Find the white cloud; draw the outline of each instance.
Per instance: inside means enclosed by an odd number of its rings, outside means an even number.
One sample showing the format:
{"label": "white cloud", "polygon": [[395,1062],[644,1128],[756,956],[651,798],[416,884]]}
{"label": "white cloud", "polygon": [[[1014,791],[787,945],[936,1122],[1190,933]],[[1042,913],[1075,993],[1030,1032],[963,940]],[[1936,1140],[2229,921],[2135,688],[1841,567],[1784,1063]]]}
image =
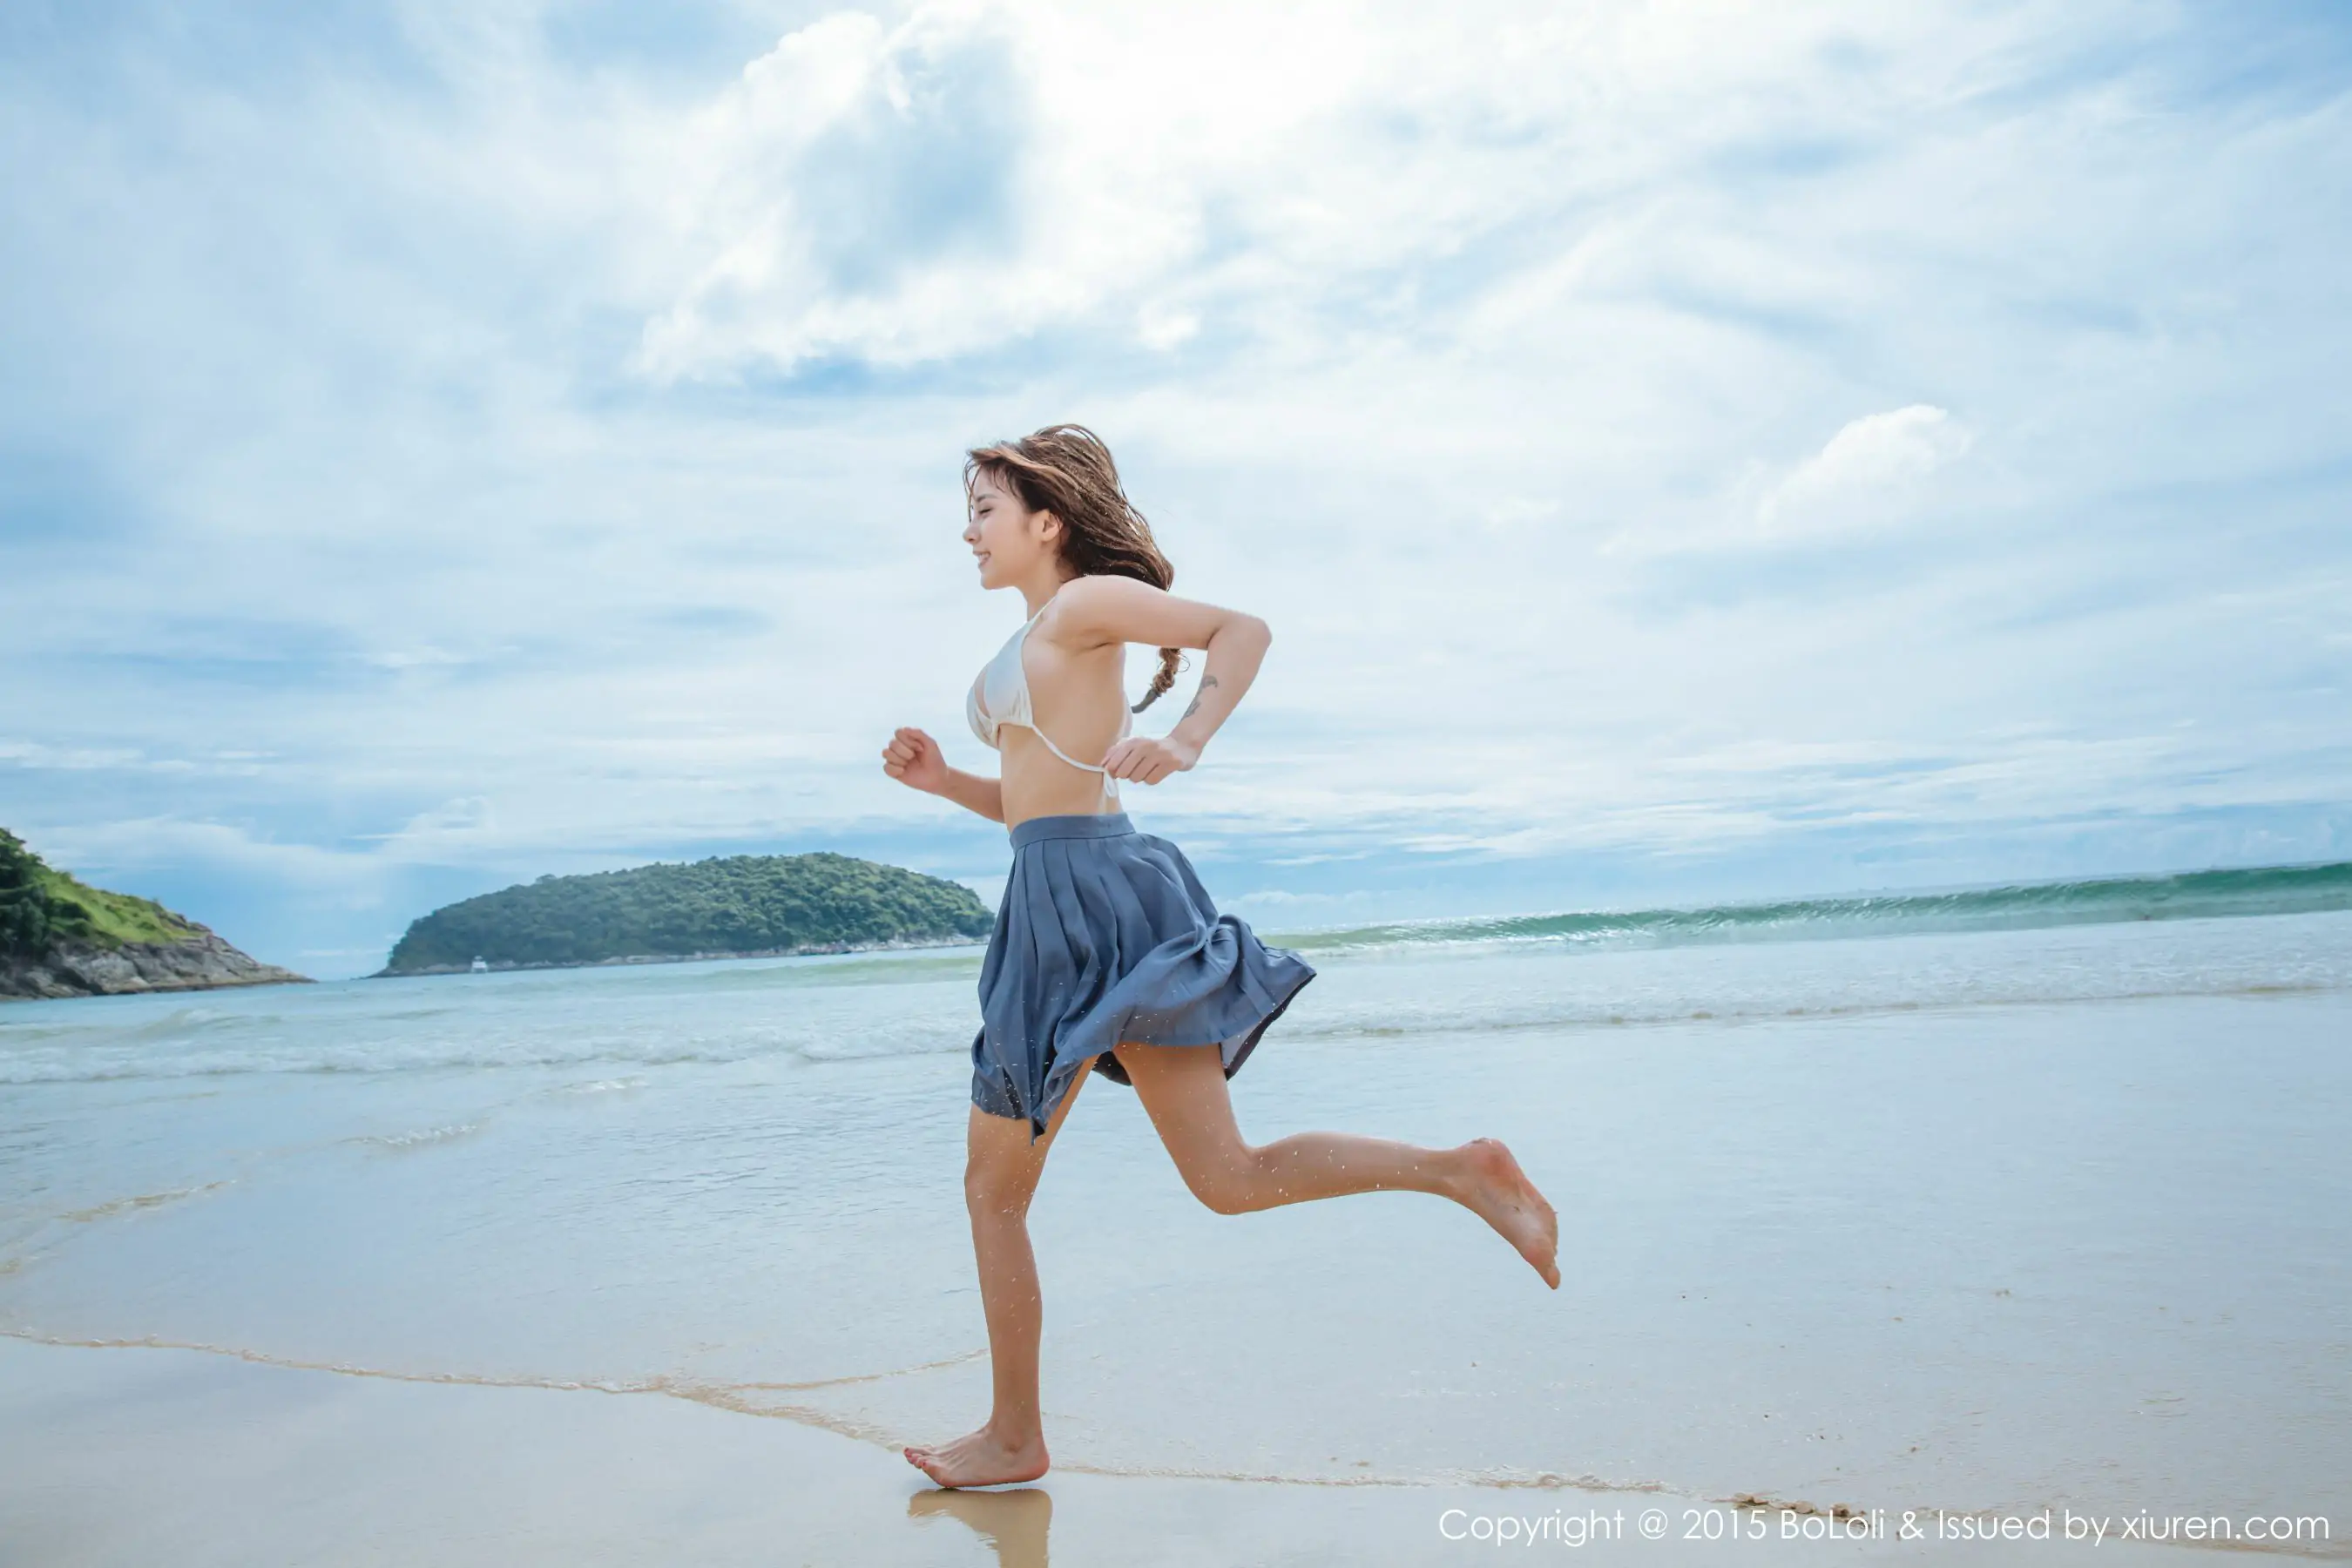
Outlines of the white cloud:
{"label": "white cloud", "polygon": [[1148,347],[1163,351],[1176,348],[1199,334],[1202,323],[1200,316],[1194,312],[1148,305],[1137,313],[1137,337]]}
{"label": "white cloud", "polygon": [[376,858],[308,843],[278,841],[258,837],[235,825],[158,816],[123,819],[46,832],[37,847],[51,864],[89,874],[88,868],[207,868],[226,876],[345,900],[372,895],[383,879]]}
{"label": "white cloud", "polygon": [[[694,269],[646,328],[639,363],[664,378],[838,356],[898,365],[985,351],[1039,331],[1138,319],[1147,345],[1181,342],[1209,306],[1267,341],[1312,353],[1316,315],[1343,299],[1382,316],[1416,302],[1398,271],[1472,256],[1491,237],[1592,203],[1596,247],[1556,281],[1603,289],[1660,262],[1642,236],[1668,239],[1685,278],[1738,268],[1756,296],[1821,287],[1768,244],[1717,232],[1697,249],[1654,201],[1666,181],[1706,180],[1718,159],[1754,156],[1791,137],[1821,143],[1875,132],[1880,116],[1949,103],[1970,89],[1968,74],[2036,29],[2025,19],[1970,27],[1934,9],[1902,14],[1602,5],[1570,17],[1493,0],[1454,6],[1203,4],[1105,6],[1059,0],[951,0],[916,5],[893,26],[866,12],[837,12],[788,35],[680,128],[646,128],[660,146],[661,221]],[[1908,68],[1895,86],[1821,65],[1837,48],[1899,50]]]}
{"label": "white cloud", "polygon": [[1844,426],[1822,449],[1773,487],[1756,507],[1757,523],[1766,537],[1780,538],[1868,526],[1893,521],[1916,500],[1922,482],[1968,452],[1974,436],[1940,407],[1920,404],[1860,417]]}
{"label": "white cloud", "polygon": [[[1105,137],[1105,110],[1131,125],[1166,103],[1165,61],[1151,73],[1156,93],[1110,103],[1098,62],[1076,59],[1038,8],[955,4],[922,5],[894,27],[863,13],[836,13],[786,37],[674,139],[677,194],[670,217],[706,259],[677,300],[647,324],[639,363],[658,377],[728,371],[755,360],[786,370],[807,359],[843,355],[881,363],[918,363],[989,348],[1049,324],[1081,320],[1185,264],[1199,245],[1197,199],[1187,180],[1114,150],[1156,146],[1154,136]],[[1188,312],[1158,306],[1140,329],[1153,347],[1173,346],[1192,331]]]}
{"label": "white cloud", "polygon": [[470,851],[499,847],[493,804],[485,797],[477,795],[449,800],[434,808],[413,816],[395,832],[385,836],[383,856],[393,859],[463,864]]}

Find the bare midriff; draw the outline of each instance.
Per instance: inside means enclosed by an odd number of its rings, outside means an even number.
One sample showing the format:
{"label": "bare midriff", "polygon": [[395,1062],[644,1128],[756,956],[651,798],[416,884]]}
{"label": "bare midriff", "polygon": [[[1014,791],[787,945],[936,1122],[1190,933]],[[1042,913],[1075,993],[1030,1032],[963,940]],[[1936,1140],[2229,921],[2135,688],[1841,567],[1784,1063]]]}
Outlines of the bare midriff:
{"label": "bare midriff", "polygon": [[1123,809],[1118,800],[1109,792],[1103,775],[1073,768],[1052,754],[1032,731],[1018,726],[1007,726],[1000,731],[1002,796],[1007,830],[1032,817],[1059,815],[1108,814]]}

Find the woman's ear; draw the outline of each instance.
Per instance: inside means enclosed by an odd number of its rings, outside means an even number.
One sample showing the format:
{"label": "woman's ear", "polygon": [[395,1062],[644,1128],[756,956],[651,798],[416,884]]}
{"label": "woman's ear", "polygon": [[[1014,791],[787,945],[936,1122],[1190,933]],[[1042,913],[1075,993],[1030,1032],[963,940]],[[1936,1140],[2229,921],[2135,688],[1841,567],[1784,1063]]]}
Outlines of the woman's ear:
{"label": "woman's ear", "polygon": [[1064,530],[1062,520],[1053,510],[1041,509],[1033,514],[1032,519],[1039,542],[1051,546],[1057,545]]}

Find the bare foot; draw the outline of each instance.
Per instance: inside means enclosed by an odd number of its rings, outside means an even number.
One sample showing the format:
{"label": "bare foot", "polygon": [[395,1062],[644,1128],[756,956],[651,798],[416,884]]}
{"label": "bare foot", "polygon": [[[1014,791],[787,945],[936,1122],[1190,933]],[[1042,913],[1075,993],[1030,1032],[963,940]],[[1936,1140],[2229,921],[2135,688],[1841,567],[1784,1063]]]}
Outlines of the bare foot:
{"label": "bare foot", "polygon": [[1492,1138],[1478,1138],[1461,1147],[1467,1166],[1465,1202],[1520,1253],[1554,1290],[1559,1287],[1560,1276],[1557,1264],[1558,1226],[1555,1211],[1523,1172],[1505,1144]]}
{"label": "bare foot", "polygon": [[999,1442],[987,1426],[974,1432],[938,1447],[904,1447],[904,1457],[940,1486],[949,1488],[976,1487],[1035,1479],[1045,1473],[1051,1463],[1041,1433],[1034,1434],[1024,1443],[1013,1447]]}

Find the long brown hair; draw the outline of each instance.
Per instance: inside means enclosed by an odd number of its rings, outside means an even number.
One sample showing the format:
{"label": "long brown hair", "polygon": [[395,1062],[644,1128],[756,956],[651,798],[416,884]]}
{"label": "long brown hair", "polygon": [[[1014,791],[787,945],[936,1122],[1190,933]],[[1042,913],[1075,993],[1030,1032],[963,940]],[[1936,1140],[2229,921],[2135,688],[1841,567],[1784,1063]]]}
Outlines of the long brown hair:
{"label": "long brown hair", "polygon": [[[981,472],[1009,487],[1029,510],[1051,510],[1063,523],[1060,557],[1080,575],[1123,575],[1164,590],[1172,586],[1173,567],[1157,545],[1146,519],[1125,494],[1112,457],[1105,442],[1085,426],[1066,424],[1047,426],[1024,437],[970,449],[963,472],[967,492]],[[1142,699],[1130,710],[1140,712],[1172,687],[1180,666],[1181,649],[1162,647],[1159,669]]]}

